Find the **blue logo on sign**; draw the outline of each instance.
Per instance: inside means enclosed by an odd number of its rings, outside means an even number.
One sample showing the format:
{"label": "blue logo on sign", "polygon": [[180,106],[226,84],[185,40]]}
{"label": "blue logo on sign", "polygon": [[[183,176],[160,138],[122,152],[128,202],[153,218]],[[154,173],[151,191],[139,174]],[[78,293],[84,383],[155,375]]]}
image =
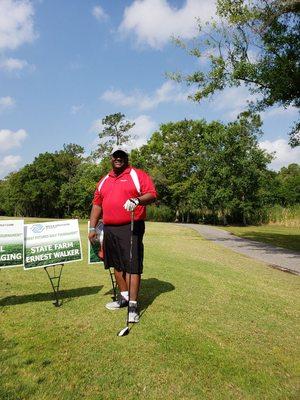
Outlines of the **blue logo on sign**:
{"label": "blue logo on sign", "polygon": [[32,232],[37,233],[41,233],[45,228],[45,226],[41,224],[36,224],[32,226],[32,229],[31,227]]}

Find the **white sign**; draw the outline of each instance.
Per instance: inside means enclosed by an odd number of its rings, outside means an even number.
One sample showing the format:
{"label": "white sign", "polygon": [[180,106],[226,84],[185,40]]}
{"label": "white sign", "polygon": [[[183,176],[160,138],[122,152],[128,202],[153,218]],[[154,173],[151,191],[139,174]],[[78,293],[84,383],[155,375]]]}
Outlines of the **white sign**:
{"label": "white sign", "polygon": [[24,220],[0,220],[0,268],[14,267],[18,267],[23,265],[24,261]]}
{"label": "white sign", "polygon": [[[96,227],[96,237],[92,244],[89,239],[88,242],[88,264],[93,264],[103,262],[104,255],[103,250],[103,234],[104,236],[103,227],[103,223],[99,221]],[[90,227],[90,222],[88,222],[88,232]]]}
{"label": "white sign", "polygon": [[57,221],[25,225],[25,260],[24,269],[29,270],[27,269],[39,268],[51,265],[63,264],[82,260],[82,250],[78,222],[78,220],[64,220],[60,221]]}

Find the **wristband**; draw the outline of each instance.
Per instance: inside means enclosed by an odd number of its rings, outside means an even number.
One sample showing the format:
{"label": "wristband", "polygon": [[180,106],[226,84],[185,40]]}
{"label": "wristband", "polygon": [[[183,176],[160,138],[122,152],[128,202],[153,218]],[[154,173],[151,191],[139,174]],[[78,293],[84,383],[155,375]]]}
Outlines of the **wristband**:
{"label": "wristband", "polygon": [[90,227],[89,230],[89,232],[96,232],[96,228],[94,227]]}

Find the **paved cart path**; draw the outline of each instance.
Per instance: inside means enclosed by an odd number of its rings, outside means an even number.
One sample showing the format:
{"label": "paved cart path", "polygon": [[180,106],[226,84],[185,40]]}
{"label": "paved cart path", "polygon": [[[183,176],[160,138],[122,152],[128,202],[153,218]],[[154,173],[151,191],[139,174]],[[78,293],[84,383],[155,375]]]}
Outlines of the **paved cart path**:
{"label": "paved cart path", "polygon": [[193,224],[176,224],[178,225],[194,229],[207,239],[214,242],[250,257],[264,262],[272,266],[285,271],[300,275],[300,252],[293,251],[260,242],[245,239],[235,236],[230,232],[207,225]]}

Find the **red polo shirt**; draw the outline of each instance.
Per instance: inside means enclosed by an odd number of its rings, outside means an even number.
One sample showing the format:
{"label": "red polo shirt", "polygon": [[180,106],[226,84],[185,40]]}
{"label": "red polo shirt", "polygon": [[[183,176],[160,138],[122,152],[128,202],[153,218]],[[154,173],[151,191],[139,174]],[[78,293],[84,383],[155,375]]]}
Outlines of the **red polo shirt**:
{"label": "red polo shirt", "polygon": [[[141,196],[147,193],[151,193],[156,197],[157,195],[155,187],[149,175],[145,171],[128,166],[121,174],[116,176],[113,170],[105,177],[98,182],[96,192],[95,190],[93,204],[96,205],[101,206],[103,211],[103,223],[109,225],[118,225],[130,223],[130,212],[126,211],[123,206],[128,199]],[[146,206],[138,205],[134,212],[134,220],[144,220],[146,217]],[[137,175],[140,188],[140,194],[138,191],[130,173],[131,169],[135,171]]]}

